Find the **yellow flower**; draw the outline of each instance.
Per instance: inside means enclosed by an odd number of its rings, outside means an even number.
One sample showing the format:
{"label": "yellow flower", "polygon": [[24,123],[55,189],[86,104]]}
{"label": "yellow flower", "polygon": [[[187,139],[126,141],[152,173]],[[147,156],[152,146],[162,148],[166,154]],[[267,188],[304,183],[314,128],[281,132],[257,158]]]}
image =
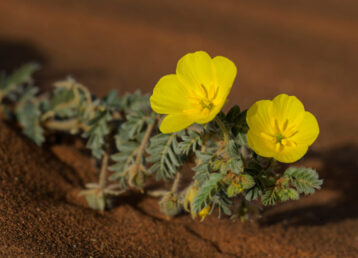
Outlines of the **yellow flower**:
{"label": "yellow flower", "polygon": [[294,162],[301,158],[307,151],[309,146],[315,141],[319,133],[319,127],[316,118],[309,112],[305,111],[303,104],[294,96],[289,96],[285,94],[280,94],[272,100],[262,100],[257,102],[248,110],[246,119],[249,127],[247,137],[249,146],[259,155],[265,157],[272,157],[280,162],[289,163]]}
{"label": "yellow flower", "polygon": [[199,210],[198,215],[201,219],[200,221],[202,222],[209,213],[211,209],[211,208],[210,204],[209,206],[207,206],[200,211]]}
{"label": "yellow flower", "polygon": [[235,64],[225,57],[219,56],[212,58],[204,51],[195,52],[187,54],[178,61],[176,73],[163,76],[156,85],[150,100],[152,109],[159,114],[167,114],[160,126],[161,133],[170,133],[182,130],[194,123],[204,124],[214,119],[220,111],[225,103],[228,95],[230,91],[237,72]]}
{"label": "yellow flower", "polygon": [[193,219],[195,219],[198,215],[202,222],[209,213],[211,209],[211,205],[209,205],[205,207],[197,213],[194,212],[192,205],[198,193],[198,187],[194,185],[193,185],[188,188],[184,201],[184,205],[183,205],[185,210],[191,213]]}

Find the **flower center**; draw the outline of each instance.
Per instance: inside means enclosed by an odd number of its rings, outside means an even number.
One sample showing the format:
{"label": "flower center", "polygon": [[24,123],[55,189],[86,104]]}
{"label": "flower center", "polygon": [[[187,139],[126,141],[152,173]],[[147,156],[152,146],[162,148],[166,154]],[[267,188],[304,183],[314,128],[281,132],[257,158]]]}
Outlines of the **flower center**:
{"label": "flower center", "polygon": [[287,119],[286,119],[284,123],[280,125],[277,120],[276,118],[275,120],[275,132],[276,130],[275,137],[275,141],[276,139],[275,145],[276,151],[280,152],[281,151],[286,147],[293,147],[297,145],[297,143],[291,138],[298,132],[293,125],[289,126],[289,123]]}
{"label": "flower center", "polygon": [[297,146],[297,144],[292,137],[298,133],[294,125],[289,125],[288,119],[283,123],[280,125],[276,118],[274,124],[274,125],[274,127],[272,133],[262,132],[261,135],[265,138],[271,141],[273,141],[275,148],[276,151],[279,152],[283,151],[285,147],[292,147]]}
{"label": "flower center", "polygon": [[205,109],[211,110],[214,106],[214,104],[212,103],[213,102],[207,99],[202,99],[201,102],[202,108]]}
{"label": "flower center", "polygon": [[[202,107],[202,109],[208,109],[209,111],[212,110],[215,105],[214,105],[213,101],[215,98],[217,94],[217,91],[213,93],[215,94],[209,94],[209,93],[206,87],[202,84],[200,84],[202,89],[202,93],[200,95],[200,103]],[[210,96],[211,95],[213,96]]]}
{"label": "flower center", "polygon": [[281,143],[284,138],[284,137],[280,132],[276,137],[276,143]]}

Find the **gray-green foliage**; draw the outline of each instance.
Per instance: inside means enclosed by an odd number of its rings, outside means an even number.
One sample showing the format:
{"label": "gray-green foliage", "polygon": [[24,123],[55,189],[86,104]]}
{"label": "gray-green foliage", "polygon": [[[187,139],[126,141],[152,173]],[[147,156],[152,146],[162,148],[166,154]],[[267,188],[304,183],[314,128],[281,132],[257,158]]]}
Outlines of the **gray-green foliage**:
{"label": "gray-green foliage", "polygon": [[220,183],[223,178],[222,174],[215,173],[211,173],[208,177],[208,178],[203,184],[200,188],[196,197],[193,203],[193,206],[194,212],[198,212],[210,204],[210,202],[215,195],[219,189],[220,187]]}
{"label": "gray-green foliage", "polygon": [[36,63],[27,63],[29,64],[25,64],[16,70],[7,77],[4,77],[1,84],[0,83],[0,88],[1,96],[3,97],[13,91],[19,91],[19,86],[24,85],[22,84],[32,83],[32,77],[33,73],[39,70],[40,66]]}
{"label": "gray-green foliage", "polygon": [[13,109],[13,113],[21,126],[24,134],[35,142],[36,144],[41,145],[44,141],[44,131],[40,123],[41,113],[42,115],[41,104],[35,97],[39,90],[34,86],[32,77],[33,73],[39,70],[39,65],[35,63],[30,63],[22,66],[8,76],[3,76],[0,85],[0,103],[5,100],[12,102],[9,106],[2,105],[2,109],[7,117],[11,119],[11,108]]}
{"label": "gray-green foliage", "polygon": [[303,193],[307,195],[308,194],[313,194],[316,189],[320,189],[321,184],[322,185],[323,181],[319,179],[316,171],[310,168],[298,167],[289,167],[279,179],[271,186],[265,192],[262,197],[262,201],[264,205],[273,205],[277,202],[280,202],[290,200],[295,200],[299,199],[299,194]]}
{"label": "gray-green foliage", "polygon": [[151,138],[149,148],[148,146],[147,152],[149,153],[148,162],[153,163],[149,170],[150,174],[156,175],[157,181],[162,179],[166,180],[174,178],[175,175],[180,167],[183,163],[183,159],[180,153],[181,151],[178,144],[178,138],[182,134],[181,133],[165,134],[159,134]]}
{"label": "gray-green foliage", "polygon": [[[101,165],[101,174],[99,182],[87,184],[87,190],[81,192],[93,209],[103,210],[108,208],[107,195],[117,195],[129,188],[138,188],[144,190],[146,177],[151,177],[168,182],[174,180],[171,189],[157,192],[157,196],[161,196],[160,207],[168,216],[173,216],[181,212],[184,208],[195,217],[202,211],[212,213],[215,209],[228,215],[246,217],[252,201],[260,202],[264,205],[273,205],[278,202],[298,199],[301,194],[312,194],[323,184],[315,170],[308,168],[290,167],[282,173],[274,160],[261,157],[249,149],[246,136],[248,129],[246,122],[246,112],[235,106],[226,114],[220,113],[216,119],[205,125],[195,125],[176,133],[163,134],[157,129],[162,118],[150,109],[149,96],[138,91],[132,94],[119,95],[114,91],[102,98],[93,96],[88,89],[71,78],[55,83],[53,94],[40,94],[33,83],[32,74],[40,68],[37,64],[29,63],[7,76],[3,74],[0,79],[0,110],[3,117],[18,122],[26,136],[40,146],[45,140],[45,136],[59,132],[65,132],[82,137],[91,154]],[[192,170],[192,181],[187,185],[179,187],[180,177],[184,172],[183,165],[187,162],[191,162]],[[111,172],[107,175],[107,164]],[[107,178],[112,182],[108,185]]]}
{"label": "gray-green foliage", "polygon": [[286,176],[289,180],[291,185],[296,189],[298,193],[311,194],[312,194],[322,186],[323,180],[319,179],[318,174],[314,169],[302,167],[290,167],[284,172],[284,176]]}
{"label": "gray-green foliage", "polygon": [[110,132],[110,130],[108,126],[108,122],[111,120],[111,116],[108,110],[105,107],[105,110],[101,111],[100,110],[96,112],[94,118],[89,121],[88,125],[90,129],[83,134],[84,137],[88,138],[88,140],[86,146],[88,148],[92,151],[92,154],[95,158],[99,159],[103,156],[104,152],[105,138]]}
{"label": "gray-green foliage", "polygon": [[179,144],[179,149],[181,153],[187,156],[192,152],[196,152],[202,145],[203,143],[202,136],[199,132],[191,130],[189,130],[188,129],[187,134],[182,134],[181,139],[182,140]]}
{"label": "gray-green foliage", "polygon": [[110,168],[113,173],[110,178],[111,180],[118,181],[123,188],[127,187],[127,185],[141,188],[143,183],[144,178],[147,173],[145,150],[149,140],[149,136],[152,134],[153,126],[156,121],[156,115],[152,112],[150,112],[149,99],[148,95],[143,95],[138,91],[132,95],[126,94],[119,102],[119,110],[125,114],[126,121],[122,122],[118,127],[117,134],[115,135],[116,151],[111,157],[114,163]]}
{"label": "gray-green foliage", "polygon": [[23,129],[23,133],[28,137],[34,141],[37,145],[41,145],[45,141],[44,134],[44,130],[40,124],[41,114],[40,103],[33,101],[32,97],[35,92],[33,92],[28,95],[24,95],[19,101],[16,107],[16,116],[19,123]]}

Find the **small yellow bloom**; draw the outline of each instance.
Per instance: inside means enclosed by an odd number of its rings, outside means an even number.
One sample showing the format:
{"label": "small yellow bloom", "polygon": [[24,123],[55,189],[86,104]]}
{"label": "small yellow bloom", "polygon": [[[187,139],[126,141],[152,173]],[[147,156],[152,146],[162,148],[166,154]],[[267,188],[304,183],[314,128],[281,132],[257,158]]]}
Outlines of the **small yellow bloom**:
{"label": "small yellow bloom", "polygon": [[319,127],[316,118],[309,112],[305,111],[303,104],[294,96],[289,96],[285,94],[280,94],[272,100],[262,100],[257,102],[248,110],[246,119],[249,127],[247,137],[249,146],[259,155],[265,157],[272,157],[280,162],[289,163],[294,162],[301,158],[307,151],[309,146],[315,141],[319,133]]}
{"label": "small yellow bloom", "polygon": [[178,61],[176,73],[163,76],[156,85],[150,100],[151,106],[154,111],[160,114],[167,114],[160,126],[161,133],[170,133],[182,130],[194,123],[204,124],[214,119],[220,111],[225,103],[237,73],[236,67],[234,63],[225,57],[219,56],[212,58],[204,51],[196,52],[187,54]]}
{"label": "small yellow bloom", "polygon": [[211,206],[210,205],[204,208],[200,211],[199,210],[198,215],[201,219],[200,221],[202,222],[209,213],[211,209]]}
{"label": "small yellow bloom", "polygon": [[195,213],[192,207],[192,203],[193,203],[198,193],[198,187],[194,185],[193,185],[187,190],[186,195],[184,201],[184,209],[189,212],[189,210],[191,214],[193,219],[195,219],[198,215],[202,222],[209,213],[211,209],[211,206],[209,205],[205,207],[197,213]]}

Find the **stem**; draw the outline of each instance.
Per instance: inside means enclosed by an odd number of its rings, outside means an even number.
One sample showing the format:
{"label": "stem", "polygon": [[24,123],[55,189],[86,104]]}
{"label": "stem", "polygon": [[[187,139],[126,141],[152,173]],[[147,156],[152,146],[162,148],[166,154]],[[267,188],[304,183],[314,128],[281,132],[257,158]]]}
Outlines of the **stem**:
{"label": "stem", "polygon": [[134,163],[133,169],[131,169],[128,181],[129,185],[133,186],[133,184],[132,182],[134,178],[139,170],[141,166],[141,164],[142,156],[145,150],[146,145],[148,142],[152,131],[154,127],[155,123],[153,123],[148,125],[146,132],[140,145],[137,153],[136,156],[135,165]]}
{"label": "stem", "polygon": [[148,127],[142,141],[137,154],[135,163],[136,171],[139,167],[141,162],[143,152],[144,152],[146,145],[149,140],[149,138],[154,127],[155,123],[151,123],[153,124],[148,125]]}
{"label": "stem", "polygon": [[229,141],[229,133],[223,122],[217,117],[219,116],[216,116],[215,120],[220,128],[223,134],[224,138],[224,141],[226,145]]}
{"label": "stem", "polygon": [[76,118],[74,119],[70,119],[61,121],[51,120],[45,122],[44,125],[46,128],[59,131],[65,131],[67,132],[76,131],[79,129],[81,129],[85,131],[88,130],[88,127],[83,124]]}
{"label": "stem", "polygon": [[179,184],[181,177],[181,173],[178,171],[175,178],[172,186],[170,192],[173,192],[171,193],[177,192],[179,185]]}
{"label": "stem", "polygon": [[78,120],[76,119],[68,119],[70,120],[59,121],[51,120],[44,123],[44,126],[47,128],[60,131],[70,131],[78,127]]}
{"label": "stem", "polygon": [[247,165],[247,151],[245,146],[241,146],[240,150],[241,154],[241,157],[244,164],[244,167],[247,167],[248,163]]}
{"label": "stem", "polygon": [[106,186],[107,173],[108,159],[108,155],[109,154],[105,153],[102,159],[101,170],[100,169],[99,184],[99,188],[100,190],[104,190]]}

